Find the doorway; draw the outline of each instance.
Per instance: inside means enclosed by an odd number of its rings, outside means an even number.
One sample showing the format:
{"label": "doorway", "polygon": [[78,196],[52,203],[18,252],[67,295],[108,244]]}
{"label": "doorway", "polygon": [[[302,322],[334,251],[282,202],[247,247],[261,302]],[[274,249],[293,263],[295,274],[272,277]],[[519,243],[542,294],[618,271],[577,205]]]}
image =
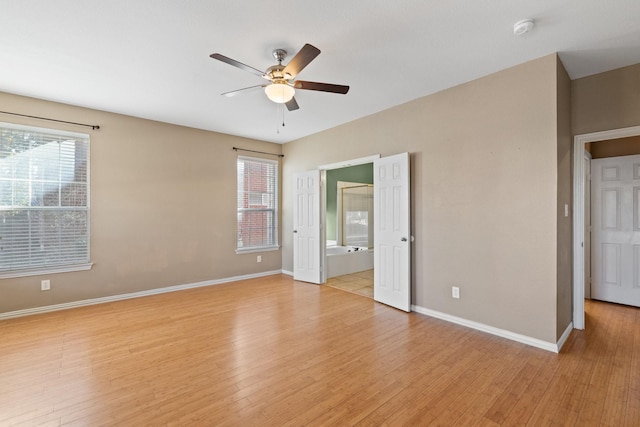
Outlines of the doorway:
{"label": "doorway", "polygon": [[586,259],[592,255],[586,251],[586,237],[590,237],[585,230],[588,208],[586,204],[588,187],[588,180],[585,179],[586,175],[585,154],[587,144],[640,136],[640,126],[574,136],[573,159],[573,259],[573,328],[578,329],[584,329],[585,325],[584,307],[585,289],[585,281],[588,276],[585,272]]}
{"label": "doorway", "polygon": [[374,231],[373,198],[373,162],[359,164],[328,169],[324,170],[325,192],[325,231],[326,253],[325,263],[326,269],[326,284],[331,287],[373,299],[374,271],[373,248]]}
{"label": "doorway", "polygon": [[[373,160],[374,176],[374,215],[376,219],[374,227],[374,300],[407,312],[411,311],[411,243],[413,239],[411,233],[410,202],[410,161],[409,152],[382,157],[375,156],[366,160],[358,159],[357,164],[367,163]],[[326,259],[325,207],[326,192],[320,189],[326,188],[326,170],[349,166],[351,162],[322,166],[318,169],[294,174],[293,234],[294,279],[313,283],[322,284],[326,282],[327,271],[325,267]]]}

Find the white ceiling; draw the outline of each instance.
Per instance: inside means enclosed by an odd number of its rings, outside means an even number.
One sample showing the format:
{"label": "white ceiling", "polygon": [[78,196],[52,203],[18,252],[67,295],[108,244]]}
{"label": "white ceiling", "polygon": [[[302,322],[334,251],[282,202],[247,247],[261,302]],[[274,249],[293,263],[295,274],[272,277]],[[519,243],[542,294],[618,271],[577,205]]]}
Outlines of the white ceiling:
{"label": "white ceiling", "polygon": [[[271,2],[260,0],[55,0],[2,0],[0,11],[0,91],[35,97],[251,138],[284,143],[557,51],[572,79],[640,62],[640,0],[342,0]],[[230,98],[219,96],[224,92],[263,83],[261,78],[208,57],[217,52],[262,70],[276,63],[270,53],[276,48],[287,49],[290,59],[307,42],[323,51],[298,77],[305,80],[351,85],[350,93],[343,95],[299,90],[295,95],[301,109],[293,112],[282,111],[259,90]],[[521,38],[513,35],[513,23],[526,18],[536,19],[535,30]],[[287,126],[277,131],[283,115]],[[11,110],[11,106],[3,105],[1,110]],[[58,117],[72,122],[74,117]]]}

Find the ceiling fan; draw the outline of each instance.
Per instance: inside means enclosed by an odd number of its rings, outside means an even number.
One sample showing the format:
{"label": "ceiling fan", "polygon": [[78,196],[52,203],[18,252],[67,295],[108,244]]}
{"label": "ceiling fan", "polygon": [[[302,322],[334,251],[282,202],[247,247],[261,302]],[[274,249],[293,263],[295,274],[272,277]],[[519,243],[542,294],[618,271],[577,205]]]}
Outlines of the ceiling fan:
{"label": "ceiling fan", "polygon": [[268,98],[275,103],[285,104],[289,111],[297,110],[299,107],[294,97],[295,89],[319,91],[342,94],[347,94],[349,86],[315,82],[295,80],[296,76],[314,59],[322,52],[317,48],[307,43],[301,49],[286,66],[282,64],[288,53],[283,49],[275,49],[272,54],[279,64],[270,67],[264,72],[227,57],[218,53],[211,54],[210,57],[249,72],[265,79],[270,82],[224,93],[221,95],[229,97],[241,93],[263,87]]}

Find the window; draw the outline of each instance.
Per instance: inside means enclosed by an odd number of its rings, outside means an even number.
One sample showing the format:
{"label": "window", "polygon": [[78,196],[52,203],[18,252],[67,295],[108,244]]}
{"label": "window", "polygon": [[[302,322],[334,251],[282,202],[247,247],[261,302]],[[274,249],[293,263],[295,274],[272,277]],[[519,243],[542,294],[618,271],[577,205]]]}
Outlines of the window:
{"label": "window", "polygon": [[237,252],[265,250],[278,248],[278,196],[277,192],[278,184],[278,162],[269,160],[239,156],[237,162]]}
{"label": "window", "polygon": [[80,270],[89,268],[89,183],[88,179],[89,135],[0,123],[0,278],[14,277],[51,272]]}

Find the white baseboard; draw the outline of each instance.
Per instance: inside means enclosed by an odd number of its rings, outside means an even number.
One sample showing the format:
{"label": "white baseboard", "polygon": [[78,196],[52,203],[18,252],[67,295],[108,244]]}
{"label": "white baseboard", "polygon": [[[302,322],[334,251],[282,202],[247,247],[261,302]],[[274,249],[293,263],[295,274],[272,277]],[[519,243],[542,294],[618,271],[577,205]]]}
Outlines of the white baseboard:
{"label": "white baseboard", "polygon": [[282,270],[282,274],[289,275],[287,276],[292,276],[295,274],[292,271]]}
{"label": "white baseboard", "polygon": [[570,322],[560,338],[557,343],[557,351],[555,352],[559,352],[562,348],[566,342],[571,332],[574,328],[573,327],[573,322]]}
{"label": "white baseboard", "polygon": [[165,287],[130,293],[96,298],[34,308],[19,310],[10,312],[0,313],[0,320],[63,310],[123,300],[136,298],[184,290],[250,279],[268,276],[272,275],[281,274],[282,270],[271,271],[206,281],[180,285]]}
{"label": "white baseboard", "polygon": [[502,329],[483,324],[455,316],[418,306],[412,304],[412,311],[460,325],[474,329],[497,336],[552,352],[557,353],[568,337],[572,327],[572,323],[567,329],[558,343],[554,343],[548,342]]}

